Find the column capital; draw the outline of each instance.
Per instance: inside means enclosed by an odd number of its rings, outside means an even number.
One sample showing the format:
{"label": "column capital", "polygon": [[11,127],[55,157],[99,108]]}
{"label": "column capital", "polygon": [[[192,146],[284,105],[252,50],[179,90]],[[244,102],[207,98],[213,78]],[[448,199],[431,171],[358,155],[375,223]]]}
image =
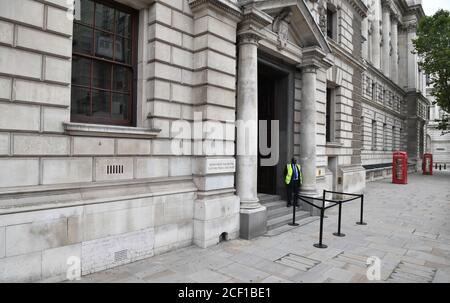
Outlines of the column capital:
{"label": "column capital", "polygon": [[333,66],[332,62],[326,58],[326,54],[318,47],[309,47],[303,49],[302,58],[302,63],[297,66],[299,68],[303,70],[303,72],[310,73],[316,73],[317,69],[322,68],[327,69]]}
{"label": "column capital", "polygon": [[400,17],[399,14],[394,14],[396,13],[392,14],[391,15],[391,23],[395,23],[396,26],[400,21]]}
{"label": "column capital", "polygon": [[269,15],[256,8],[253,3],[247,5],[242,8],[242,17],[241,21],[238,25],[237,35],[240,43],[257,43],[262,37],[261,30],[273,22],[273,18]]}
{"label": "column capital", "polygon": [[403,23],[401,27],[403,27],[401,28],[409,33],[418,31],[417,30],[417,23],[416,21],[412,21],[412,22]]}
{"label": "column capital", "polygon": [[391,0],[382,0],[381,3],[383,9],[388,10],[392,10],[392,4]]}

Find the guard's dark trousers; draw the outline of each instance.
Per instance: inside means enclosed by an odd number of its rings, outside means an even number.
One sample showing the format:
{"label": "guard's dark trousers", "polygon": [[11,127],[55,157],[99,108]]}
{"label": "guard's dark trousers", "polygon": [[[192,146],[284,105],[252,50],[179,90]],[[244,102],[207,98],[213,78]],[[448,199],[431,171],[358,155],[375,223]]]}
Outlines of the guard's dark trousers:
{"label": "guard's dark trousers", "polygon": [[295,205],[298,206],[298,199],[299,185],[299,181],[297,180],[298,181],[291,180],[291,182],[290,184],[286,186],[287,190],[287,206],[291,206],[292,204],[292,200],[294,200]]}

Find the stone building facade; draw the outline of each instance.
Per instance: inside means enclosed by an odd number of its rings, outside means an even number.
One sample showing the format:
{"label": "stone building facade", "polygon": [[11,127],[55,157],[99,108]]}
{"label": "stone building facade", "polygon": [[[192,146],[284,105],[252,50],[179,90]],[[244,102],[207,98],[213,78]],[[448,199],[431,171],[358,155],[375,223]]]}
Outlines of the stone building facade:
{"label": "stone building facade", "polygon": [[[286,163],[294,156],[299,159],[304,175],[302,193],[313,197],[321,195],[323,189],[362,193],[365,187],[367,168],[369,180],[379,176],[378,169],[388,171],[392,150],[407,149],[415,168],[423,151],[424,107],[427,103],[420,86],[423,78],[417,67],[417,57],[411,53],[415,26],[423,13],[420,4],[410,1],[308,0],[75,0],[74,5],[64,0],[0,0],[0,281],[62,280],[79,267],[83,275],[194,244],[203,247],[240,236],[247,239],[263,234],[267,227],[267,207],[259,203],[258,194],[284,195],[283,172]],[[268,154],[258,149],[258,141],[267,141],[257,120],[278,120],[277,140],[269,140],[279,152],[275,165],[261,165]]]}
{"label": "stone building facade", "polygon": [[[450,170],[450,132],[437,129],[440,123],[436,120],[441,121],[446,116],[450,115],[436,104],[432,104],[429,109],[429,120],[427,124],[426,151],[427,153],[431,153],[433,156],[433,161],[435,164],[435,170]],[[432,86],[427,86],[427,96],[429,100],[433,103],[435,97],[431,95],[432,90]]]}

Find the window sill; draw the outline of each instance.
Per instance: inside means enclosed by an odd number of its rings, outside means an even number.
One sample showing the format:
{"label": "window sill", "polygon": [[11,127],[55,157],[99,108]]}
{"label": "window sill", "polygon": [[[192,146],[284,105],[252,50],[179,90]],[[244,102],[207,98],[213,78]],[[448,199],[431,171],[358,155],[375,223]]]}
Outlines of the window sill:
{"label": "window sill", "polygon": [[156,137],[160,133],[161,129],[151,129],[132,127],[117,126],[107,125],[91,124],[83,123],[64,123],[64,127],[66,134],[74,136],[96,136],[103,137],[126,138],[148,139]]}
{"label": "window sill", "polygon": [[343,147],[344,145],[343,143],[337,142],[326,142],[326,147],[330,147],[334,148]]}

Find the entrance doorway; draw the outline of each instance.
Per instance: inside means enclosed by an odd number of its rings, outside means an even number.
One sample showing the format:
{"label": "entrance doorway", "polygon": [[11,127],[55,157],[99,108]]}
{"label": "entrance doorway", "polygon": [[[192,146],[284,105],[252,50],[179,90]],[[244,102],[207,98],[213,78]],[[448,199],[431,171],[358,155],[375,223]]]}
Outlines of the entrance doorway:
{"label": "entrance doorway", "polygon": [[[262,155],[259,151],[258,156],[258,193],[286,196],[283,175],[285,165],[293,154],[293,132],[294,102],[293,98],[294,90],[294,73],[287,67],[283,67],[279,62],[275,63],[269,59],[262,57],[258,58],[258,119],[267,121],[267,146],[273,150],[278,147],[278,161],[275,165],[269,166],[265,166],[261,165],[261,160],[273,157],[273,155]],[[271,134],[272,130],[271,121],[279,120],[279,132],[274,134],[278,135],[278,146],[271,146],[277,142],[272,142]],[[260,130],[258,125],[258,134],[260,137]]]}

